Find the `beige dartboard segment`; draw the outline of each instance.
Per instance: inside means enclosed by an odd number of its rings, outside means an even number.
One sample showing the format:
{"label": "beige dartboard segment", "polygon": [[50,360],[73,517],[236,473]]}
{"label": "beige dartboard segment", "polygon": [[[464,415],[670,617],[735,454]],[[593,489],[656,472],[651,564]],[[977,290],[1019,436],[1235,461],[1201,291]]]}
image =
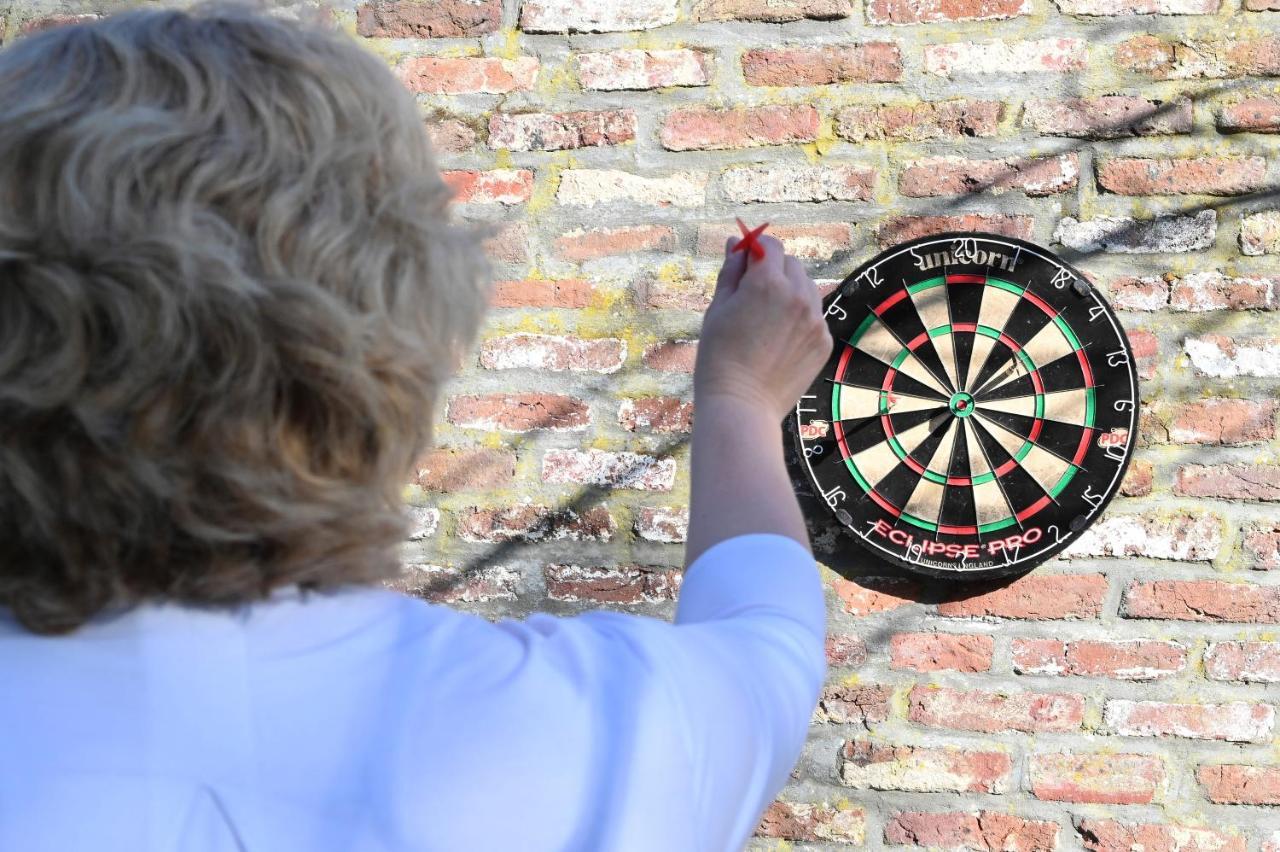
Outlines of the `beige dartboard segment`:
{"label": "beige dartboard segment", "polygon": [[971,423],[960,427],[964,432],[970,471],[970,476],[980,476],[991,471],[991,467],[987,462],[985,454],[979,445],[975,432],[975,428]]}
{"label": "beige dartboard segment", "polygon": [[[948,302],[948,286],[938,285],[914,292],[912,300],[925,328],[930,331],[942,327],[949,327],[951,323],[950,309]],[[932,338],[933,345],[952,385],[958,387],[958,378],[953,336],[949,333]]]}
{"label": "beige dartboard segment", "polygon": [[1088,409],[1088,396],[1092,389],[1081,388],[1044,394],[1044,410],[1043,417],[1047,419],[1079,426],[1085,426]]}
{"label": "beige dartboard segment", "polygon": [[992,479],[972,485],[978,525],[983,525],[1003,520],[1014,514],[997,480]]}
{"label": "beige dartboard segment", "polygon": [[842,385],[840,392],[840,420],[851,420],[880,415],[882,395],[887,404],[888,413],[899,414],[931,409],[945,409],[945,404],[938,399],[898,393],[892,390],[884,393],[880,390],[850,385]]}
{"label": "beige dartboard segment", "polygon": [[[856,342],[854,346],[886,364],[893,364],[905,347],[877,318]],[[949,392],[941,384],[913,354],[909,353],[896,370],[918,381],[943,396],[948,396]]]}
{"label": "beige dartboard segment", "polygon": [[1074,349],[1070,341],[1057,323],[1050,321],[1043,327],[1024,345],[1023,350],[1035,365],[1041,367],[1072,353]]}
{"label": "beige dartboard segment", "polygon": [[976,406],[976,412],[992,411],[1008,413],[1030,417],[1035,417],[1036,396],[1032,394],[1026,396],[995,400],[981,399]]}

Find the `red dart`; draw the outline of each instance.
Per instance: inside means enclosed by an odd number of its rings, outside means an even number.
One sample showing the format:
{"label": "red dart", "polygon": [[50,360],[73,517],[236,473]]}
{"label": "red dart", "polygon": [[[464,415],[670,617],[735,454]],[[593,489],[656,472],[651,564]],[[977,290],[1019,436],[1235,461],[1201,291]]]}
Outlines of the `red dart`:
{"label": "red dart", "polygon": [[768,226],[767,222],[754,229],[750,229],[739,217],[735,219],[743,235],[742,240],[733,248],[732,252],[749,251],[751,258],[757,261],[763,260],[766,254],[764,247],[758,244],[758,238]]}

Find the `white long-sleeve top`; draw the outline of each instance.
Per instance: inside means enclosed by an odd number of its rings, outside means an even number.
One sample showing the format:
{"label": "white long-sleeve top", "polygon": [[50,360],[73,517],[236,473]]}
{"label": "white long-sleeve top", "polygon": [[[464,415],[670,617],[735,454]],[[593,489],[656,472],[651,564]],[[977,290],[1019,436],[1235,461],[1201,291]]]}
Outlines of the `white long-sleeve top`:
{"label": "white long-sleeve top", "polygon": [[353,586],[322,594],[281,588],[265,601],[232,608],[196,608],[156,603],[101,616],[66,637],[41,637],[25,631],[0,607],[0,850],[21,852],[390,852],[399,850],[537,852],[714,852],[740,849],[796,763],[825,672],[823,594],[812,556],[794,539],[754,533],[720,542],[703,553],[686,572],[674,622],[601,610],[564,618],[541,613],[496,622],[380,588]]}

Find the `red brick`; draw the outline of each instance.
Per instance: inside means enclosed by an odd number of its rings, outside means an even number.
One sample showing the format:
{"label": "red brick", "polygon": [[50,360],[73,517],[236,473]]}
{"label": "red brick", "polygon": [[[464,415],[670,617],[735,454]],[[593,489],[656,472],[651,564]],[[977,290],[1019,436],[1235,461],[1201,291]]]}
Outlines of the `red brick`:
{"label": "red brick", "polygon": [[663,148],[674,151],[727,149],[814,142],[819,132],[819,116],[815,107],[804,105],[774,105],[770,106],[729,108],[689,107],[674,110],[665,117],[659,133]]}
{"label": "red brick", "polygon": [[495,488],[508,484],[514,479],[516,458],[511,451],[483,448],[438,448],[430,451],[416,462],[414,483],[429,491],[449,491],[486,489]]}
{"label": "red brick", "polygon": [[436,153],[451,154],[468,153],[475,149],[478,137],[476,130],[464,120],[446,115],[437,115],[426,122],[425,126],[433,149]]}
{"label": "red brick", "polygon": [[1167,783],[1166,769],[1158,757],[1140,754],[1110,753],[1089,754],[1047,753],[1030,755],[1028,766],[1028,783],[1032,794],[1042,800],[1097,804],[1150,804],[1162,793]]}
{"label": "red brick", "polygon": [[1229,834],[1206,828],[1167,824],[1144,823],[1140,824],[1126,824],[1111,820],[1084,818],[1077,824],[1076,829],[1086,850],[1090,852],[1182,852],[1246,852],[1245,839],[1237,834]]}
{"label": "red brick", "polygon": [[502,566],[488,566],[463,572],[460,568],[412,563],[405,565],[400,575],[385,584],[390,588],[434,603],[451,604],[483,603],[496,600],[516,600],[519,574],[515,569]]}
{"label": "red brick", "polygon": [[486,369],[533,369],[537,370],[612,373],[620,369],[626,357],[626,343],[619,338],[601,338],[585,339],[574,337],[518,333],[484,341],[479,351],[479,364]]}
{"label": "red brick", "polygon": [[1267,133],[1280,133],[1280,97],[1268,96],[1254,96],[1224,107],[1219,114],[1217,124],[1218,129],[1225,132],[1240,131]]}
{"label": "red brick", "polygon": [[607,542],[611,540],[616,530],[615,524],[606,507],[593,507],[578,511],[542,505],[525,504],[506,507],[467,507],[459,511],[457,521],[459,538],[471,542],[540,541],[562,540]]}
{"label": "red brick", "polygon": [[680,86],[704,86],[710,83],[714,60],[710,51],[680,48],[663,50],[623,49],[604,52],[580,53],[576,55],[579,79],[584,89],[609,91],[626,90],[641,90]]}
{"label": "red brick", "polygon": [[586,567],[564,564],[548,564],[543,568],[548,597],[553,600],[572,602],[582,601],[601,604],[638,604],[675,600],[682,576],[679,569],[657,568],[649,566],[631,565],[612,567]]}
{"label": "red brick", "polygon": [[1206,677],[1214,680],[1265,683],[1280,683],[1280,642],[1263,642],[1228,641],[1211,643],[1204,657]]}
{"label": "red brick", "polygon": [[1135,581],[1126,589],[1123,613],[1126,617],[1206,622],[1251,623],[1280,623],[1280,586],[1273,587],[1213,580],[1162,580],[1149,582]]}
{"label": "red brick", "polygon": [[913,581],[895,578],[875,577],[861,577],[856,581],[839,578],[830,581],[833,590],[840,600],[845,611],[851,615],[858,617],[891,611],[914,602],[921,591],[919,584]]}
{"label": "red brick", "polygon": [[1154,471],[1152,463],[1144,459],[1133,459],[1130,464],[1121,483],[1120,492],[1123,496],[1130,497],[1146,496],[1153,492]]}
{"label": "red brick", "polygon": [[806,19],[829,20],[849,17],[852,13],[852,0],[694,0],[692,11],[694,21],[719,21],[730,20],[761,21],[773,23],[784,23]]}
{"label": "red brick", "polygon": [[563,260],[584,261],[604,257],[652,251],[673,252],[677,249],[677,238],[673,229],[664,225],[635,226],[572,231],[556,239],[554,245],[555,254]]}
{"label": "red brick", "polygon": [[[837,253],[851,248],[853,244],[853,226],[847,223],[781,224],[770,227],[769,234],[781,241],[786,252],[800,259],[820,261],[829,260]],[[739,236],[737,229],[731,225],[705,224],[699,226],[697,240],[698,253],[705,256],[718,257],[723,255],[726,239],[730,236]]]}
{"label": "red brick", "polygon": [[1194,272],[1171,282],[1170,305],[1174,310],[1198,312],[1216,310],[1275,310],[1280,307],[1280,278],[1263,276],[1233,277],[1215,271]]}
{"label": "red brick", "polygon": [[1270,501],[1280,500],[1280,465],[1260,463],[1259,464],[1185,465],[1179,469],[1173,491],[1181,496]]}
{"label": "red brick", "polygon": [[1058,847],[1059,826],[1056,822],[1027,819],[994,811],[954,812],[901,812],[892,815],[885,825],[884,836],[885,842],[894,845],[908,845],[947,850],[973,850],[977,852],[1054,852]]}
{"label": "red brick", "polygon": [[484,247],[487,256],[495,262],[510,263],[519,263],[527,261],[530,238],[528,224],[524,222],[514,222],[501,227],[497,234],[485,240]]}
{"label": "red brick", "polygon": [[591,304],[595,286],[589,281],[581,279],[522,279],[496,281],[490,305],[500,308],[538,308],[577,309],[586,307]]}
{"label": "red brick", "polygon": [[984,635],[933,633],[899,633],[892,637],[890,643],[890,660],[893,668],[926,672],[944,670],[967,672],[989,671],[991,665],[994,642],[992,637]]}
{"label": "red brick", "polygon": [[1125,95],[1105,95],[1091,98],[1030,99],[1025,104],[1021,122],[1023,128],[1042,134],[1091,139],[1109,139],[1122,137],[1190,133],[1193,125],[1191,100],[1187,98],[1165,101]]}
{"label": "red brick", "polygon": [[636,115],[632,109],[615,110],[562,112],[496,113],[490,117],[488,146],[492,149],[507,149],[519,151],[547,151],[618,145],[636,139]]}
{"label": "red brick", "polygon": [[674,485],[676,464],[673,458],[660,458],[647,454],[627,452],[611,452],[593,449],[584,451],[564,449],[552,449],[544,452],[542,464],[542,480],[548,484],[595,485],[618,489],[632,489],[650,491],[670,491]]}
{"label": "red brick", "polygon": [[860,724],[865,727],[884,721],[889,717],[889,702],[892,695],[892,688],[880,685],[847,685],[836,683],[824,686],[818,703],[817,716],[819,721],[841,724]]}
{"label": "red brick", "polygon": [[1111,298],[1112,306],[1118,310],[1144,311],[1148,312],[1160,310],[1168,306],[1170,295],[1170,281],[1158,276],[1123,276],[1110,282],[1107,291]]}
{"label": "red brick", "polygon": [[936,22],[1005,19],[1031,13],[1032,6],[1029,0],[870,0],[866,7],[867,22],[877,25],[901,25]]}
{"label": "red brick", "polygon": [[1268,35],[1251,39],[1224,39],[1203,41],[1183,39],[1169,40],[1150,35],[1134,36],[1119,44],[1115,52],[1115,62],[1122,68],[1160,80],[1252,76],[1271,76],[1280,74],[1280,37]]}
{"label": "red brick", "polygon": [[502,23],[502,0],[436,0],[431,3],[379,0],[356,7],[357,34],[368,37],[408,38],[473,37],[497,31]]}
{"label": "red brick", "polygon": [[519,393],[509,394],[498,393],[483,395],[460,395],[449,398],[446,417],[451,424],[468,428],[522,432],[538,429],[564,430],[585,428],[591,425],[590,411],[586,403],[579,399],[562,395],[542,393]]}
{"label": "red brick", "polygon": [[1204,789],[1206,797],[1211,801],[1220,804],[1270,805],[1280,805],[1280,767],[1226,764],[1201,766],[1197,772],[1197,779]]}
{"label": "red brick", "polygon": [[1252,11],[1256,12],[1263,11],[1280,11],[1280,0],[1244,0],[1243,7],[1246,11]]}
{"label": "red brick", "polygon": [[409,57],[399,67],[400,79],[410,91],[429,94],[466,94],[477,93],[502,94],[532,88],[539,70],[539,61],[532,57],[521,57],[514,59],[504,59],[485,57],[471,57],[453,58],[433,56]]}
{"label": "red brick", "polygon": [[1187,660],[1186,649],[1176,643],[1151,640],[1081,640],[1069,642],[1052,639],[1014,639],[1011,648],[1014,670],[1020,674],[1096,676],[1143,681],[1176,674],[1185,668]]}
{"label": "red brick", "polygon": [[1067,732],[1080,730],[1083,723],[1084,699],[1078,695],[1026,693],[1020,692],[1009,694],[972,690],[968,691],[921,685],[912,689],[909,698],[908,718],[917,724],[985,733],[997,733],[1005,731],[1036,732]]}
{"label": "red brick", "polygon": [[827,664],[831,667],[855,667],[863,665],[867,661],[868,651],[866,642],[858,636],[846,634],[827,632],[825,644]]}
{"label": "red brick", "polygon": [[1185,444],[1241,445],[1271,441],[1276,437],[1276,420],[1280,406],[1274,401],[1260,402],[1242,399],[1216,398],[1187,403],[1181,403],[1175,408],[1169,430],[1170,442]]}
{"label": "red brick", "polygon": [[530,170],[499,169],[490,171],[468,170],[446,170],[441,173],[442,178],[454,193],[454,200],[460,203],[469,203],[514,205],[526,202],[532,194],[534,175]]}
{"label": "red brick", "polygon": [[860,807],[850,806],[842,802],[837,805],[775,801],[767,807],[754,835],[761,837],[803,842],[807,841],[816,842],[831,841],[845,843],[861,844],[865,837],[865,811]]}
{"label": "red brick", "polygon": [[1078,154],[1073,153],[1037,158],[969,159],[954,156],[934,157],[910,163],[900,174],[898,187],[901,195],[912,197],[927,197],[988,191],[998,195],[1011,189],[1023,191],[1028,197],[1039,197],[1063,192],[1076,186],[1079,172]]}
{"label": "red brick", "polygon": [[645,366],[663,372],[692,373],[696,362],[697,340],[670,340],[648,346],[643,353],[642,359]]}
{"label": "red brick", "polygon": [[640,507],[636,512],[635,530],[638,537],[645,540],[666,543],[682,543],[686,540],[689,516],[688,507]]}
{"label": "red brick", "polygon": [[1136,363],[1136,367],[1139,378],[1143,380],[1150,380],[1154,377],[1159,359],[1159,342],[1155,335],[1145,330],[1127,330],[1127,335]]}
{"label": "red brick", "polygon": [[998,751],[937,747],[884,745],[858,740],[849,740],[840,748],[839,771],[842,783],[857,788],[889,791],[1003,793],[1011,789],[1013,763],[1009,754]]}
{"label": "red brick", "polygon": [[1108,586],[1106,577],[1100,574],[1061,575],[1045,574],[1028,574],[1002,587],[978,586],[964,591],[973,593],[971,597],[939,604],[938,611],[940,615],[958,617],[993,617],[1027,619],[1098,618]]}
{"label": "red brick", "polygon": [[890,217],[877,226],[875,233],[878,244],[883,248],[918,237],[950,231],[985,231],[1030,240],[1033,234],[1033,217],[1029,215],[1004,214],[966,213],[950,215],[905,215]]}
{"label": "red brick", "polygon": [[1257,527],[1245,531],[1244,542],[1244,550],[1250,561],[1251,567],[1257,570],[1269,570],[1280,569],[1280,524],[1269,528]]}
{"label": "red brick", "polygon": [[894,82],[902,77],[901,53],[897,45],[890,42],[869,42],[862,44],[825,46],[813,48],[770,48],[751,50],[744,53],[741,62],[745,80],[750,86],[808,86],[860,82]]}
{"label": "red brick", "polygon": [[836,133],[842,138],[856,142],[872,140],[919,141],[968,137],[990,137],[996,135],[1003,112],[1002,102],[963,99],[945,101],[846,107],[838,112],[835,119]]}
{"label": "red brick", "polygon": [[618,413],[619,424],[625,429],[633,432],[640,431],[658,433],[686,433],[691,431],[693,422],[693,403],[674,397],[644,397],[646,398],[625,399],[621,402]]}
{"label": "red brick", "polygon": [[1195,194],[1232,195],[1256,192],[1265,180],[1266,162],[1263,157],[1208,157],[1163,159],[1111,157],[1097,165],[1098,183],[1102,188],[1113,193],[1134,196]]}
{"label": "red brick", "polygon": [[1128,736],[1184,737],[1188,739],[1262,743],[1270,740],[1274,727],[1274,709],[1270,705],[1242,702],[1194,704],[1115,699],[1106,701],[1104,708],[1103,728],[1105,732]]}

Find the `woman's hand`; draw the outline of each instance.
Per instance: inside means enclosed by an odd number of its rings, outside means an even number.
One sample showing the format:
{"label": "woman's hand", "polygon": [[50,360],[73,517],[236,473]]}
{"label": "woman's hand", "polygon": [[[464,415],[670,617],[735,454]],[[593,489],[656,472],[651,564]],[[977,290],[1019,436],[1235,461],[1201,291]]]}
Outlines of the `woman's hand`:
{"label": "woman's hand", "polygon": [[732,252],[737,240],[731,238],[726,245],[726,258],[717,280],[714,297],[705,315],[694,372],[695,406],[717,397],[730,397],[763,409],[780,421],[809,386],[831,353],[832,339],[822,314],[821,299],[814,283],[797,259],[786,254],[780,241],[764,235],[758,241],[765,251],[763,260],[748,259],[748,252]]}

